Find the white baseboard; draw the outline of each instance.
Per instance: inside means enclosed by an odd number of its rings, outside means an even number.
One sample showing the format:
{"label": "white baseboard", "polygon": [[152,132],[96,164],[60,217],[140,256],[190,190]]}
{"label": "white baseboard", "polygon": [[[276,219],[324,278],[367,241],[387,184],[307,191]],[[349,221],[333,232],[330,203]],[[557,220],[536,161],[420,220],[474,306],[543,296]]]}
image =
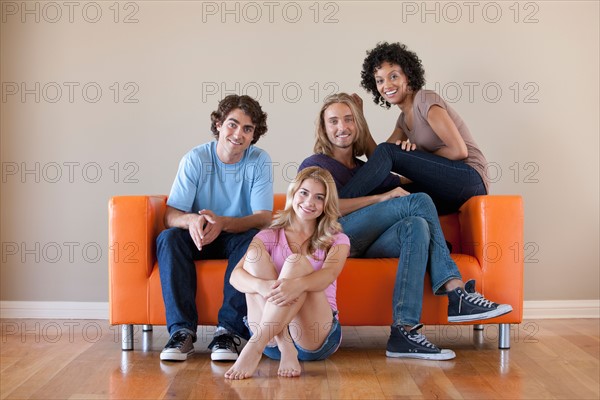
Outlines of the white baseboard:
{"label": "white baseboard", "polygon": [[523,319],[548,319],[571,318],[600,318],[600,300],[549,300],[545,301],[524,301]]}
{"label": "white baseboard", "polygon": [[[108,302],[47,302],[25,301],[0,301],[0,318],[7,319],[24,318],[47,319],[108,319]],[[553,300],[549,301],[524,301],[524,319],[547,319],[570,318],[600,318],[600,300]]]}
{"label": "white baseboard", "polygon": [[23,318],[44,319],[95,319],[108,320],[108,302],[54,302],[32,301],[0,301],[0,318],[7,319]]}

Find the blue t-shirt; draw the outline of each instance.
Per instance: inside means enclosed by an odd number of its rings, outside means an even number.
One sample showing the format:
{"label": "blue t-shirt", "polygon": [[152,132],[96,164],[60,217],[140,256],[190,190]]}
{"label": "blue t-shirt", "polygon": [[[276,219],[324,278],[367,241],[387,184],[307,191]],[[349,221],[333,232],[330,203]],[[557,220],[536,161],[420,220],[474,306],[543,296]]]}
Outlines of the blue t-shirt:
{"label": "blue t-shirt", "polygon": [[203,209],[212,210],[216,215],[232,217],[243,217],[262,210],[273,211],[273,182],[272,163],[268,154],[263,150],[252,145],[246,150],[241,160],[234,164],[225,164],[218,158],[216,150],[217,140],[195,147],[184,156],[180,162],[177,174],[166,204],[181,211],[195,213]]}
{"label": "blue t-shirt", "polygon": [[[333,177],[338,193],[348,183],[359,169],[361,167],[366,163],[358,158],[355,158],[356,167],[351,169],[333,158],[323,154],[313,154],[304,160],[301,164],[298,170],[313,166],[317,166],[329,171]],[[399,177],[390,173],[383,183],[371,192],[369,195],[384,193],[389,191],[399,186],[400,184]]]}

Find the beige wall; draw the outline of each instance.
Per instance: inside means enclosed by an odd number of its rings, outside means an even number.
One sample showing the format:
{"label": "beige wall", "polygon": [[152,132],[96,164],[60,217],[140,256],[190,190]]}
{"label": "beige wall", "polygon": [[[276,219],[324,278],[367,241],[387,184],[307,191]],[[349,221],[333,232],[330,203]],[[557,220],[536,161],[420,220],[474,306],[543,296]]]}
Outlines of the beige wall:
{"label": "beige wall", "polygon": [[359,86],[359,74],[365,51],[381,40],[405,42],[421,56],[427,73],[427,88],[438,90],[463,116],[491,164],[494,194],[522,194],[525,204],[525,300],[599,299],[599,120],[599,2],[485,2],[213,2],[2,2],[1,32],[1,241],[2,247],[1,300],[48,301],[107,301],[107,259],[112,254],[107,244],[107,200],[114,194],[168,193],[181,156],[194,145],[210,140],[208,117],[220,98],[230,90],[257,96],[269,115],[269,132],[258,144],[270,152],[275,163],[275,191],[283,191],[299,162],[312,151],[314,120],[324,96],[333,91],[355,91],[363,96],[368,120],[377,140],[384,140],[392,129],[398,111],[378,109]]}

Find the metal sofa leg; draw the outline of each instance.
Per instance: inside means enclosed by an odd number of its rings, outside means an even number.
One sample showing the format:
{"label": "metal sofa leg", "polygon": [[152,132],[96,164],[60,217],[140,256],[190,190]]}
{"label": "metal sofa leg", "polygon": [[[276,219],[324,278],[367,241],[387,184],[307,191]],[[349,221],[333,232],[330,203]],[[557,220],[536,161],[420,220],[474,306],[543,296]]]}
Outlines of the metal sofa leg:
{"label": "metal sofa leg", "polygon": [[473,329],[477,331],[483,331],[484,329],[484,325],[482,324],[475,324],[474,326],[473,324]]}
{"label": "metal sofa leg", "polygon": [[143,329],[142,327],[143,332],[148,332],[153,331],[153,325],[149,324],[143,325]]}
{"label": "metal sofa leg", "polygon": [[509,349],[510,347],[510,324],[499,324],[499,334],[498,338],[499,342],[498,343],[499,349]]}
{"label": "metal sofa leg", "polygon": [[121,325],[121,347],[122,351],[129,351],[133,350],[133,334],[134,330],[133,328],[133,324],[125,324]]}

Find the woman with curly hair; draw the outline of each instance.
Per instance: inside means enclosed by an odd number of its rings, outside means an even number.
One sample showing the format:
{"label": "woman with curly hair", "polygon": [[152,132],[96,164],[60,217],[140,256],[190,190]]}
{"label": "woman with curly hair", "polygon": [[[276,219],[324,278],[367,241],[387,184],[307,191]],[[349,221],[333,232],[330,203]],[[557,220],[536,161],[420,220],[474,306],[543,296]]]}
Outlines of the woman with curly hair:
{"label": "woman with curly hair", "polygon": [[[341,197],[360,197],[368,194],[387,178],[390,170],[400,175],[399,182],[404,189],[410,192],[425,192],[431,196],[440,214],[454,213],[471,196],[488,194],[489,185],[485,172],[487,162],[462,118],[434,91],[423,89],[425,82],[424,71],[420,58],[403,44],[382,42],[366,54],[361,73],[361,84],[373,97],[374,103],[389,109],[391,105],[397,106],[401,111],[393,132],[386,142],[375,147],[375,142],[370,140],[369,162],[358,172],[344,192]],[[359,96],[354,96],[356,101],[361,104]]]}
{"label": "woman with curly hair", "polygon": [[252,335],[236,362],[225,374],[226,379],[246,379],[253,375],[263,354],[272,359],[280,360],[278,376],[293,377],[300,375],[300,361],[324,360],[338,349],[341,341],[341,327],[337,319],[336,280],[342,270],[350,248],[349,238],[344,234],[338,221],[339,212],[337,189],[330,173],[318,167],[311,167],[301,171],[288,188],[285,209],[278,213],[270,228],[261,231],[254,238],[244,258],[233,271],[230,280],[232,285],[246,296],[248,310],[247,323]]}

